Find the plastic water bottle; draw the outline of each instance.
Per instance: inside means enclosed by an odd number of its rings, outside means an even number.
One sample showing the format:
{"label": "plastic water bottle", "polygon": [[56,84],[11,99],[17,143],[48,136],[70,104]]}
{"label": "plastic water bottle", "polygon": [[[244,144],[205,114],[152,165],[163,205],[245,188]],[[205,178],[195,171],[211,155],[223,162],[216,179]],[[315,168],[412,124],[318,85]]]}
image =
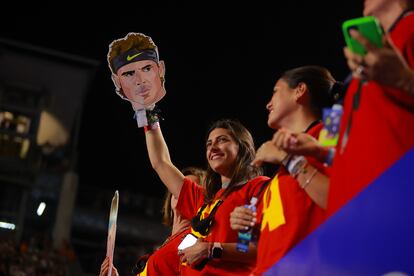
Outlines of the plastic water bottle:
{"label": "plastic water bottle", "polygon": [[[249,245],[252,240],[253,236],[253,227],[249,227],[247,230],[240,230],[238,233],[238,241],[236,247],[238,251],[244,252],[248,252],[249,248]],[[250,205],[245,205],[245,207],[249,209],[253,212],[256,212],[256,207],[257,199],[256,197],[252,197],[250,203]]]}

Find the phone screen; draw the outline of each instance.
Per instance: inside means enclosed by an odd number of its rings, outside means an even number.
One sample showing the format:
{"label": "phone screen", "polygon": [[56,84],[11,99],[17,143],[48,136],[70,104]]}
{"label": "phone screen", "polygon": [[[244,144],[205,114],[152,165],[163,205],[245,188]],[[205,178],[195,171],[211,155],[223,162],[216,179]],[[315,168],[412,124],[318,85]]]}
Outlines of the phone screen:
{"label": "phone screen", "polygon": [[197,237],[192,234],[187,234],[181,243],[179,244],[178,249],[178,250],[182,250],[191,246],[195,244],[197,240]]}

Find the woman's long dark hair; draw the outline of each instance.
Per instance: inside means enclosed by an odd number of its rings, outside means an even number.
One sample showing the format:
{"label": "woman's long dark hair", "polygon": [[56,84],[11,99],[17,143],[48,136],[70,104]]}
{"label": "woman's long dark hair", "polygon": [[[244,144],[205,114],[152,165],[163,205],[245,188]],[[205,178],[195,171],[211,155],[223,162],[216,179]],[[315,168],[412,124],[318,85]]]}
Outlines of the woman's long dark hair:
{"label": "woman's long dark hair", "polygon": [[[223,198],[227,197],[235,188],[235,184],[253,178],[262,174],[262,169],[250,165],[255,156],[255,148],[253,138],[249,131],[237,120],[227,119],[222,119],[213,123],[208,130],[206,137],[206,141],[210,133],[217,128],[222,128],[228,130],[233,139],[235,140],[239,148],[236,160],[231,170],[231,181],[223,194]],[[216,193],[220,190],[222,185],[221,180],[221,175],[217,173],[207,164],[206,182],[205,180],[206,187],[205,202],[210,203],[212,202]]]}

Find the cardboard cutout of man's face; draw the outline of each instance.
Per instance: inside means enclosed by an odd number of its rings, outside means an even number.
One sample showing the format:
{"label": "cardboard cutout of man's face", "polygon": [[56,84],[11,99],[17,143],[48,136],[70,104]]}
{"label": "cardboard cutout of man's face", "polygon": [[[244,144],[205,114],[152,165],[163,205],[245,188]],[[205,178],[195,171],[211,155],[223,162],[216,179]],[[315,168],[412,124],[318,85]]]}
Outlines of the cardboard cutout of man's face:
{"label": "cardboard cutout of man's face", "polygon": [[164,78],[165,72],[165,66],[163,61],[159,61],[158,65],[154,60],[142,60],[130,63],[123,66],[112,76],[114,82],[118,89],[121,89],[126,98],[131,102],[135,110],[149,108],[159,101],[165,96],[166,92],[162,78]]}

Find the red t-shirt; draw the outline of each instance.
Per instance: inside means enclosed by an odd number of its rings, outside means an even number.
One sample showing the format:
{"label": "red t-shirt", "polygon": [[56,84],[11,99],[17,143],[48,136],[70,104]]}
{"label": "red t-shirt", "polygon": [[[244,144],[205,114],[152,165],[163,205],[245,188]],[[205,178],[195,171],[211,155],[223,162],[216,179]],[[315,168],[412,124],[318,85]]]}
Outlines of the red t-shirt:
{"label": "red t-shirt", "polygon": [[[332,214],[379,176],[414,146],[414,97],[405,92],[388,87],[382,86],[375,82],[371,81],[362,86],[359,109],[352,111],[353,98],[357,90],[358,80],[352,80],[346,94],[344,105],[344,113],[341,123],[339,139],[333,165],[328,203],[328,215]],[[395,45],[401,52],[411,68],[414,68],[414,14],[412,13],[402,19],[390,33],[392,39]],[[345,130],[352,114],[352,124],[346,145],[341,153],[341,146]]]}
{"label": "red t-shirt", "polygon": [[[223,203],[219,206],[214,217],[214,223],[209,234],[204,240],[211,242],[232,243],[237,243],[238,233],[230,228],[230,214],[236,207],[250,203],[251,197],[255,196],[263,183],[267,181],[269,177],[261,176],[250,180],[238,189],[234,191],[224,199]],[[255,261],[250,264],[238,262],[211,260],[207,264],[200,272],[188,266],[183,266],[181,275],[249,275],[255,266]],[[189,179],[185,178],[179,197],[176,208],[184,218],[191,220],[196,215],[199,208],[203,205],[204,197],[204,189]],[[223,193],[224,189],[222,189],[216,193],[216,199],[220,199],[220,195]],[[202,217],[203,218],[207,216],[211,209],[207,207]]]}
{"label": "red t-shirt", "polygon": [[165,243],[150,256],[147,262],[145,270],[136,276],[141,276],[174,275],[180,275],[180,259],[178,255],[178,246],[184,237],[191,231],[188,227],[187,229],[169,237]]}
{"label": "red t-shirt", "polygon": [[[325,220],[326,216],[325,211],[314,203],[305,190],[300,187],[298,181],[290,175],[284,167],[280,167],[278,172],[264,192],[262,200],[257,209],[258,218],[261,218],[261,229],[257,253],[257,265],[253,275],[260,275],[270,268],[294,246]],[[310,129],[307,133],[317,138],[323,125],[320,123]],[[323,165],[319,164],[313,159],[308,159],[311,165],[322,169],[323,174],[328,174],[328,171],[323,169]]]}

